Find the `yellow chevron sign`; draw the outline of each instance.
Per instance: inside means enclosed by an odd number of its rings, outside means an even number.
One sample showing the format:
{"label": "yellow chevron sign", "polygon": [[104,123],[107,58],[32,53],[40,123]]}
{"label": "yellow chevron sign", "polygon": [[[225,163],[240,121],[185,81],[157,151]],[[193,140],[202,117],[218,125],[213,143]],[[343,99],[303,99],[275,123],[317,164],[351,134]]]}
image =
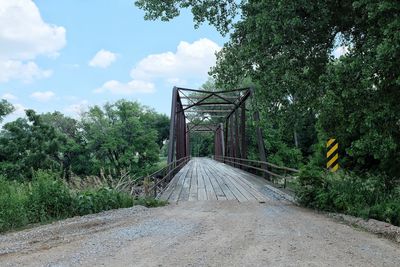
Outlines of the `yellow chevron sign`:
{"label": "yellow chevron sign", "polygon": [[338,155],[338,148],[339,146],[337,141],[335,141],[337,140],[332,138],[328,140],[326,145],[327,151],[326,155],[327,159],[327,165],[326,165],[328,169],[333,172],[337,171],[339,167],[338,160],[339,156]]}

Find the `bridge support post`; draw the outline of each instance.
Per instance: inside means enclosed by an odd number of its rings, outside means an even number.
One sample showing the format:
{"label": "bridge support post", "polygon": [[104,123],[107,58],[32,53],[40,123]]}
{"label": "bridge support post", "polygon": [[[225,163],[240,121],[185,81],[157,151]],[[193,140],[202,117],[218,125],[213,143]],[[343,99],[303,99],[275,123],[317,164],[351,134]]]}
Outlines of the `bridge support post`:
{"label": "bridge support post", "polygon": [[[241,144],[241,158],[246,159],[247,159],[247,155],[246,130],[246,107],[245,102],[244,102],[241,107],[240,126]],[[246,167],[242,166],[244,170]]]}
{"label": "bridge support post", "polygon": [[[225,127],[224,138],[225,142],[224,140],[225,147],[224,150],[225,148],[224,156],[229,156],[229,150],[228,152],[229,146],[229,127],[228,123],[229,125],[229,120],[226,120]],[[225,163],[225,158],[223,162]]]}
{"label": "bridge support post", "polygon": [[[177,106],[177,102],[178,92],[176,87],[174,87],[173,90],[172,95],[171,114],[170,128],[168,150],[168,164],[170,164],[174,161],[175,147],[175,141],[176,133],[175,131],[176,127]],[[170,168],[169,172],[172,169]]]}
{"label": "bridge support post", "polygon": [[220,123],[220,134],[221,150],[221,156],[224,157],[225,157],[225,147],[224,136],[224,132],[223,123]]}

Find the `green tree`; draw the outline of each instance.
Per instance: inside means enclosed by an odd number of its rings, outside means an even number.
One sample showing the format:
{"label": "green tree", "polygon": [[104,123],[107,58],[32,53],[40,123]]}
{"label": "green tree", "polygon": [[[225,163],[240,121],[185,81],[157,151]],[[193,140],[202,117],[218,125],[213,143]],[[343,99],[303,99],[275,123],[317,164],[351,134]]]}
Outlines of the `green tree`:
{"label": "green tree", "polygon": [[145,11],[145,19],[151,20],[160,19],[163,21],[168,21],[180,15],[180,9],[185,8],[190,8],[194,18],[196,28],[206,20],[217,28],[221,33],[226,34],[229,30],[233,21],[237,15],[242,3],[247,1],[225,0],[227,1],[213,0],[198,1],[188,0],[171,0],[167,1],[157,0],[137,0],[134,4]]}
{"label": "green tree", "polygon": [[4,99],[2,99],[0,103],[0,122],[2,121],[5,116],[13,112],[14,111],[14,107],[8,101]]}
{"label": "green tree", "polygon": [[43,122],[54,128],[58,136],[62,137],[63,142],[61,144],[59,152],[62,166],[62,177],[67,180],[69,180],[72,173],[79,175],[89,175],[97,173],[92,166],[90,152],[87,148],[87,143],[83,136],[79,123],[76,119],[68,117],[57,111],[52,113],[47,113],[40,115]]}
{"label": "green tree", "polygon": [[153,165],[158,160],[159,152],[157,129],[149,127],[147,119],[154,111],[143,107],[136,102],[131,102],[124,100],[120,100],[113,104],[107,104],[102,107],[97,106],[91,107],[90,110],[83,115],[82,120],[83,137],[87,142],[88,149],[93,155],[95,159],[93,163],[99,171],[101,168],[105,173],[115,177],[120,177],[126,171],[140,175],[145,173],[147,168]]}
{"label": "green tree", "polygon": [[48,169],[56,171],[61,171],[61,165],[62,159],[60,156],[60,149],[65,140],[62,136],[58,135],[55,128],[43,122],[40,116],[32,110],[26,110],[26,114],[27,118],[20,118],[15,121],[5,124],[0,135],[0,168],[2,173],[9,179],[14,179],[23,180],[32,178],[34,171],[41,169]]}

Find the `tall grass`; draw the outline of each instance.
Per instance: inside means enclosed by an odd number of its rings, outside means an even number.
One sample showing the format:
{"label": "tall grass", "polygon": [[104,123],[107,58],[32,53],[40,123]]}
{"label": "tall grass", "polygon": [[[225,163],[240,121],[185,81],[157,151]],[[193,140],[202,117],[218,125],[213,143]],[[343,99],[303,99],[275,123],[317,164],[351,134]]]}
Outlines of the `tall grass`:
{"label": "tall grass", "polygon": [[20,227],[32,223],[41,223],[74,216],[79,215],[83,215],[111,209],[129,207],[133,206],[134,202],[133,198],[129,195],[106,187],[102,187],[94,189],[89,189],[82,191],[75,191],[68,188],[54,173],[42,171],[38,171],[35,175],[33,181],[29,183],[21,183],[12,181],[8,181],[0,177],[0,232]]}
{"label": "tall grass", "polygon": [[339,212],[356,216],[367,218],[372,218],[400,226],[400,186],[393,183],[394,180],[382,175],[376,175],[366,174],[362,175],[349,172],[340,171],[336,173],[326,172],[311,166],[308,166],[302,170],[299,179],[299,183],[296,189],[297,196],[300,202],[305,205],[314,208],[327,211]]}

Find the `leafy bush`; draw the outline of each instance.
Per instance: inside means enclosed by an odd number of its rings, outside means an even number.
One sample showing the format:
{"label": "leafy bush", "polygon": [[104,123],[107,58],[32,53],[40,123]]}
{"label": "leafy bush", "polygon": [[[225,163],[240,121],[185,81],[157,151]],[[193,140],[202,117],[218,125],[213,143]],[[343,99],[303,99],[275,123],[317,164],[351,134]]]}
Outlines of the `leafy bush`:
{"label": "leafy bush", "polygon": [[105,210],[130,207],[133,205],[133,199],[128,195],[106,187],[101,188],[96,190],[87,190],[83,192],[78,193],[76,198],[77,204],[77,214],[82,215],[99,212]]}
{"label": "leafy bush", "polygon": [[14,182],[8,181],[1,177],[0,178],[0,232],[10,229],[23,226],[29,222],[25,205],[27,201],[27,189],[25,185]]}
{"label": "leafy bush", "polygon": [[[134,201],[132,197],[127,194],[105,187],[75,192],[67,187],[54,173],[47,171],[39,171],[34,174],[33,181],[29,183],[12,182],[0,177],[0,232],[21,227],[30,223],[47,222],[52,220],[70,217],[77,215],[85,215],[111,209],[130,207],[135,204],[139,205],[145,202]],[[158,201],[147,199],[145,203],[148,206],[157,206]]]}
{"label": "leafy bush", "polygon": [[304,205],[326,211],[340,212],[356,216],[360,216],[366,218],[373,218],[391,223],[395,225],[400,225],[400,187],[393,188],[387,185],[388,178],[383,175],[376,175],[366,174],[362,176],[347,172],[341,171],[335,173],[325,172],[308,164],[301,172],[296,192],[299,200]]}
{"label": "leafy bush", "polygon": [[74,208],[74,197],[71,192],[63,182],[54,175],[56,174],[49,172],[39,171],[34,174],[33,181],[30,186],[30,190],[27,203],[27,209],[29,212],[30,222],[41,222],[53,219],[65,218],[73,214]]}

